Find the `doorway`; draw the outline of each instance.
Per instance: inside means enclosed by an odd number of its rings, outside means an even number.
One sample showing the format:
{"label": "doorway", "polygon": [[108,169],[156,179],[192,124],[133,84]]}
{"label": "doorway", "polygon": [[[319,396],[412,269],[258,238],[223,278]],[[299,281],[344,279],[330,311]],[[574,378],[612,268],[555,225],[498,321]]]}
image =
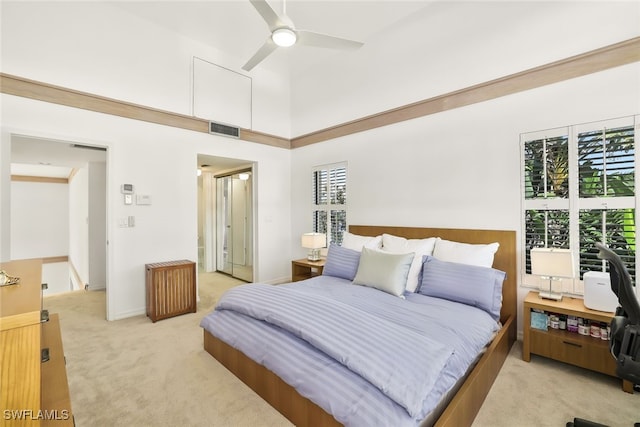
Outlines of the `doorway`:
{"label": "doorway", "polygon": [[217,235],[217,257],[216,266],[217,270],[250,283],[253,279],[253,258],[252,231],[253,217],[252,206],[253,182],[251,170],[243,170],[216,177]]}
{"label": "doorway", "polygon": [[11,239],[9,250],[11,258],[41,258],[43,262],[43,282],[48,282],[49,288],[43,294],[49,295],[83,289],[106,291],[108,258],[107,251],[107,182],[108,148],[103,146],[17,134],[12,134],[10,139],[11,197],[11,214],[9,220]]}
{"label": "doorway", "polygon": [[199,154],[198,159],[198,270],[199,274],[220,273],[248,282],[254,281],[255,251],[255,183],[256,165],[250,161]]}

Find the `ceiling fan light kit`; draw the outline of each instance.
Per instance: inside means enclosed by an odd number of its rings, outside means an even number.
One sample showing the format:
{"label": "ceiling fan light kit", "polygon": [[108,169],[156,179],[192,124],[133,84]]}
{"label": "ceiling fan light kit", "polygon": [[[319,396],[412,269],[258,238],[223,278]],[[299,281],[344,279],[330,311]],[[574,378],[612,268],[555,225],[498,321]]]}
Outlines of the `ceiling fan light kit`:
{"label": "ceiling fan light kit", "polygon": [[295,44],[297,40],[297,36],[295,32],[288,28],[279,28],[272,32],[272,39],[274,43],[280,47],[287,47],[291,46]]}
{"label": "ceiling fan light kit", "polygon": [[264,43],[242,68],[244,71],[249,71],[268,56],[279,47],[289,47],[295,44],[302,45],[345,50],[360,48],[364,43],[309,31],[299,30],[294,30],[295,26],[286,13],[286,3],[283,2],[284,13],[279,16],[265,0],[249,0],[256,10],[267,24],[271,34]]}

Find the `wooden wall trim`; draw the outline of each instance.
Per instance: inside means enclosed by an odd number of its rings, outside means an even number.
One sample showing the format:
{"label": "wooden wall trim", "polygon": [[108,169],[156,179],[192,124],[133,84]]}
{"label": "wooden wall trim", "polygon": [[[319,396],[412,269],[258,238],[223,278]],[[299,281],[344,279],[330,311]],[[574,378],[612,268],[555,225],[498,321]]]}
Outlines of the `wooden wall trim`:
{"label": "wooden wall trim", "polygon": [[558,61],[452,92],[358,119],[291,139],[291,147],[296,148],[376,128],[481,102],[563,81],[635,62],[640,61],[640,36],[628,40]]}
{"label": "wooden wall trim", "polygon": [[[114,99],[36,81],[0,72],[0,89],[2,93],[88,110],[136,120],[144,121],[208,134],[208,121],[203,119]],[[284,148],[291,148],[289,139],[241,128],[239,139]]]}
{"label": "wooden wall trim", "polygon": [[35,176],[23,175],[11,175],[11,181],[27,182],[44,183],[64,184],[68,184],[69,180],[68,178],[52,177]]}
{"label": "wooden wall trim", "polygon": [[71,172],[69,174],[68,178],[67,178],[69,183],[73,180],[76,175],[80,170],[79,168],[72,168]]}
{"label": "wooden wall trim", "polygon": [[[290,139],[246,129],[240,129],[240,140],[264,144],[281,148],[296,148],[376,128],[477,103],[567,80],[631,63],[640,61],[640,36],[625,41],[483,83],[333,126]],[[198,118],[95,95],[3,73],[0,73],[0,92],[7,94],[133,119],[200,132],[208,133],[208,121]]]}
{"label": "wooden wall trim", "polygon": [[42,258],[42,262],[43,264],[52,263],[69,262],[67,261],[69,260],[67,255],[64,255],[60,256],[54,256]]}
{"label": "wooden wall trim", "polygon": [[87,289],[87,285],[82,279],[80,275],[75,266],[71,260],[68,260],[69,267],[71,268],[72,273],[80,287],[80,289]]}

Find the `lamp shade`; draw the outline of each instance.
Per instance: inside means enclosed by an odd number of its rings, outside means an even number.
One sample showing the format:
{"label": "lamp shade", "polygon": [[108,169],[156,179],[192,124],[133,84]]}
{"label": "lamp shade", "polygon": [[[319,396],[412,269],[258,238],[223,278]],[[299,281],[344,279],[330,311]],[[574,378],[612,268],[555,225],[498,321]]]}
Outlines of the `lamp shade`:
{"label": "lamp shade", "polygon": [[531,264],[531,273],[535,275],[562,278],[573,278],[575,274],[574,260],[572,251],[568,249],[548,248],[532,248],[530,252]]}
{"label": "lamp shade", "polygon": [[322,248],[326,246],[326,235],[323,233],[306,233],[302,235],[301,242],[301,246],[305,248],[312,249],[317,249]]}

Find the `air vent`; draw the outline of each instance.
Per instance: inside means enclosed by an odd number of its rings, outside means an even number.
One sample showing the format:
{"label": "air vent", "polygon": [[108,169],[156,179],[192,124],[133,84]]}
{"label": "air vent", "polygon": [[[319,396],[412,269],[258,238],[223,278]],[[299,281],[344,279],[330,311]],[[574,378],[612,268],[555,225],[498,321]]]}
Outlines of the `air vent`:
{"label": "air vent", "polygon": [[239,138],[239,128],[231,126],[224,124],[213,122],[209,122],[209,132],[212,134],[216,134],[233,137]]}
{"label": "air vent", "polygon": [[87,149],[92,150],[103,151],[107,151],[107,148],[105,147],[97,146],[93,146],[78,144],[71,144],[71,147],[74,148]]}

